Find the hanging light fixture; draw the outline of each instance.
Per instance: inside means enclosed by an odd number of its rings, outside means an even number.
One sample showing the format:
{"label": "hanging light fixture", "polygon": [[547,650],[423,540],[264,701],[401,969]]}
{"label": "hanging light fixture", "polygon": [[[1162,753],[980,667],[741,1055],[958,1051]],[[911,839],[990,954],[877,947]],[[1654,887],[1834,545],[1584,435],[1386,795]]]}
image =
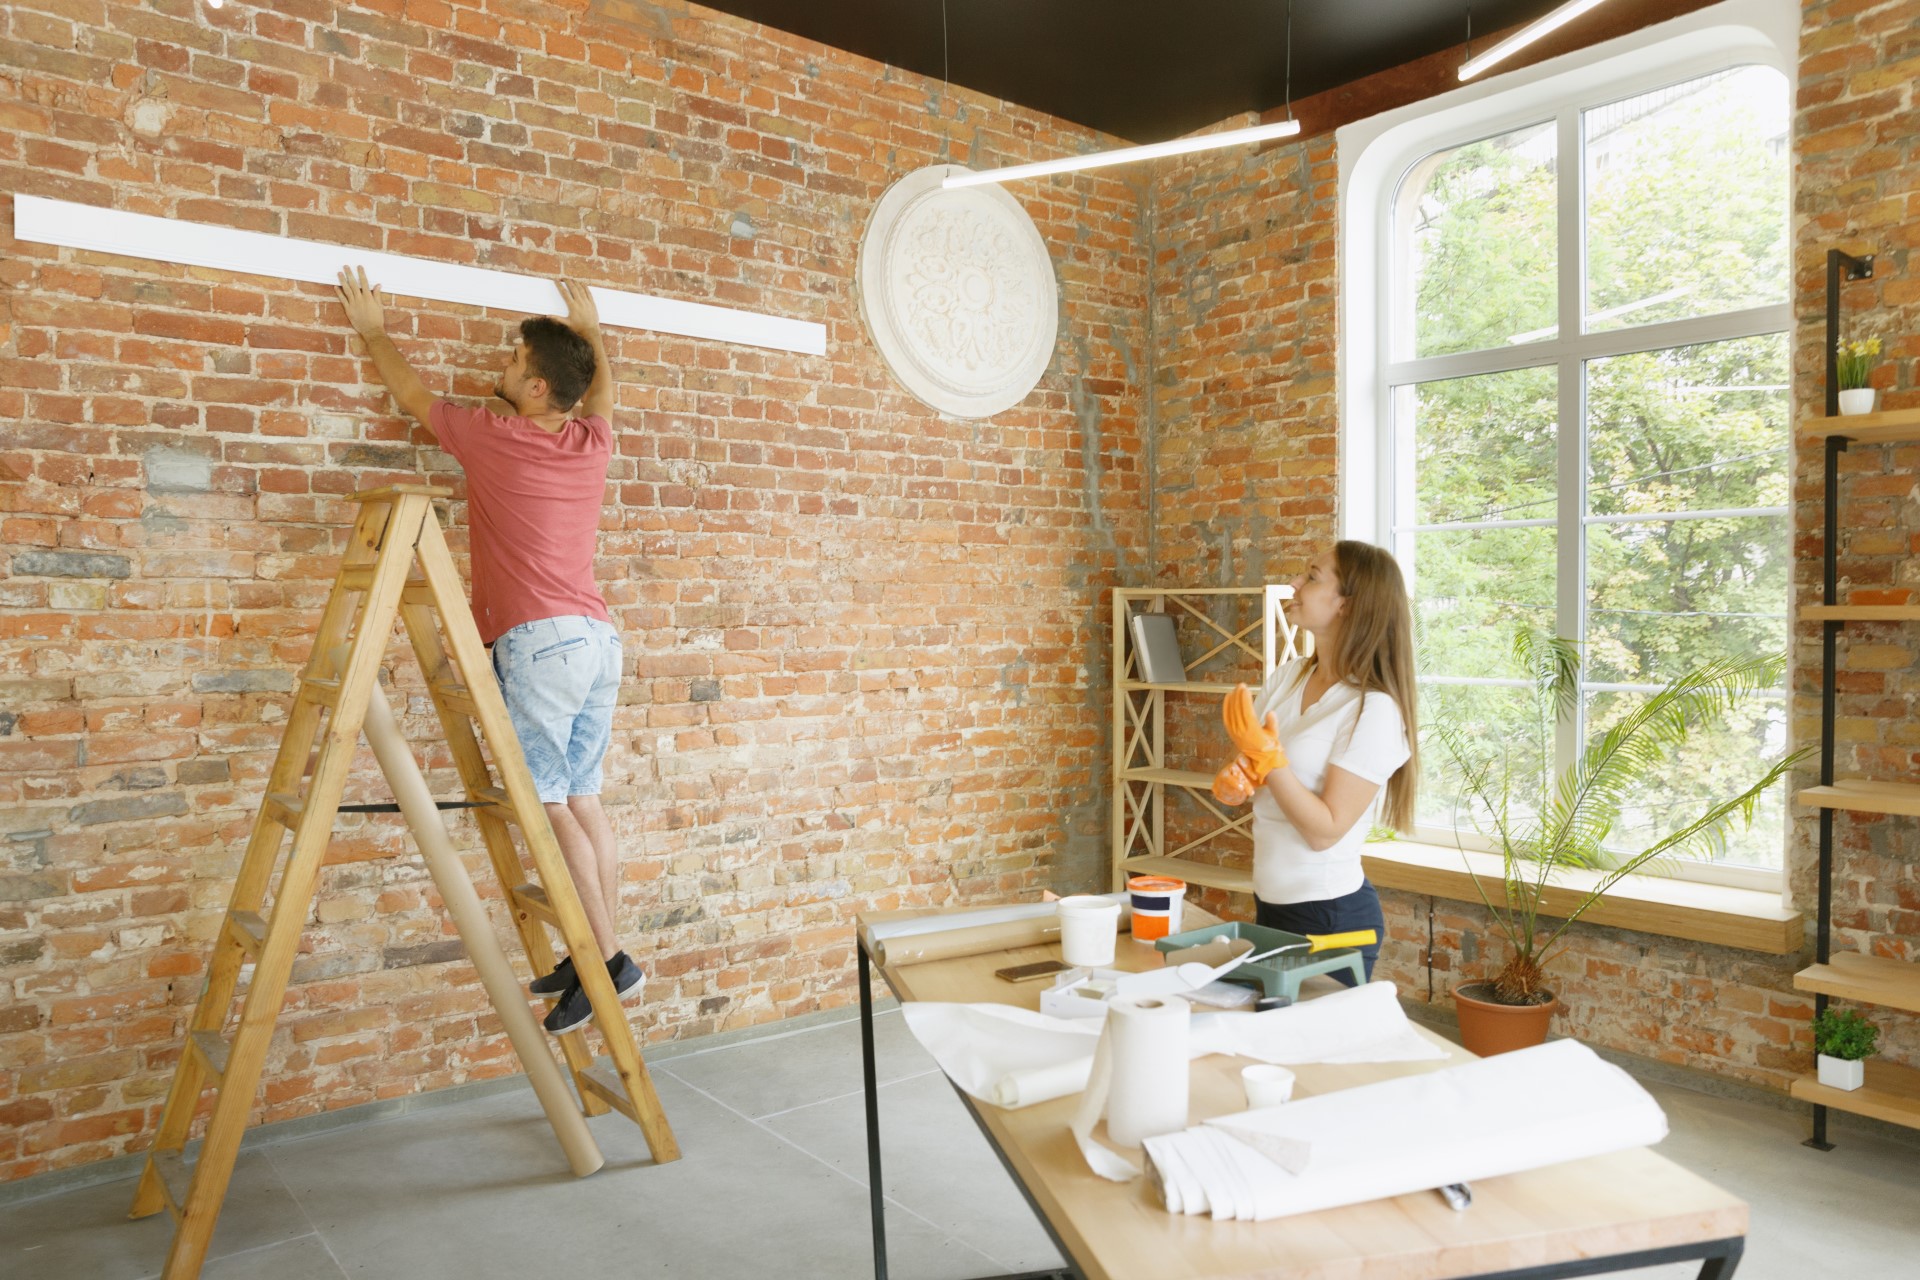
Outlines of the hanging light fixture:
{"label": "hanging light fixture", "polygon": [[1302,126],[1291,116],[1291,22],[1292,0],[1288,0],[1286,11],[1286,74],[1285,89],[1287,120],[1225,132],[1181,138],[1163,142],[984,171],[956,173],[945,178],[942,185],[947,188],[989,184],[1128,163],[1247,144],[1298,135]]}
{"label": "hanging light fixture", "polygon": [[1570,0],[1477,57],[1471,57],[1459,67],[1458,78],[1465,82],[1600,4],[1605,0]]}

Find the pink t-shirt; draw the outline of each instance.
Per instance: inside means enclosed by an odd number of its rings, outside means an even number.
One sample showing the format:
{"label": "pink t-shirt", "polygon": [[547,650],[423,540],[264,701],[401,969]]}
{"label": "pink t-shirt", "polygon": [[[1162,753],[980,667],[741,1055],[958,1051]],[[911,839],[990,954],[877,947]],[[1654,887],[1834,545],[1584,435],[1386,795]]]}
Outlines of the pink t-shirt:
{"label": "pink t-shirt", "polygon": [[442,448],[461,463],[467,478],[471,548],[473,612],[484,644],[523,623],[561,616],[585,616],[612,621],[594,578],[593,563],[611,453],[611,424],[599,416],[571,419],[557,432],[548,432],[524,417],[501,417],[484,408],[462,408],[442,399],[433,404],[429,420]]}

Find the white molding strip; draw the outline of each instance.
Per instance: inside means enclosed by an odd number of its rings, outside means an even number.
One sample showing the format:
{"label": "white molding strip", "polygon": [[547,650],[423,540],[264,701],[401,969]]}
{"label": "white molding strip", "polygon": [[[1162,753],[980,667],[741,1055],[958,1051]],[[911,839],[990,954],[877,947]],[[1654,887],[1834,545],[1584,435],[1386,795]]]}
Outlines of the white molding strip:
{"label": "white molding strip", "polygon": [[[333,286],[342,267],[365,267],[369,280],[386,293],[535,314],[565,315],[565,304],[551,279],[120,211],[17,193],[14,214],[16,240]],[[823,324],[594,286],[592,290],[604,324],[824,356],[827,330]]]}

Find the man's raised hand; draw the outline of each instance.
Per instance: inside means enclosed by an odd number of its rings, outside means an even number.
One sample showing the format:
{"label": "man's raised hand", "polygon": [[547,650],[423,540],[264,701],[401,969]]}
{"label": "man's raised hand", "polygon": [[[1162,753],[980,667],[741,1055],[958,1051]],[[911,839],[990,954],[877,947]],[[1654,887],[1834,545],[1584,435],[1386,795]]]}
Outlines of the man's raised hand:
{"label": "man's raised hand", "polygon": [[365,269],[361,268],[344,268],[340,271],[337,292],[346,310],[350,325],[365,339],[385,332],[384,313],[377,286],[368,284]]}
{"label": "man's raised hand", "polygon": [[590,336],[598,331],[600,322],[596,303],[588,286],[564,280],[555,282],[568,308],[567,324],[582,336]]}

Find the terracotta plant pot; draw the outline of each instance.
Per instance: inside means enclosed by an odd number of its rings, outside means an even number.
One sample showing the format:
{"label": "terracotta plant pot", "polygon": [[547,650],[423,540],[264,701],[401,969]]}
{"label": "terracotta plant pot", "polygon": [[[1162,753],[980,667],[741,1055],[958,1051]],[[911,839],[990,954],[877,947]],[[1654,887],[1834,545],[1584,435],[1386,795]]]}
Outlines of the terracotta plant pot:
{"label": "terracotta plant pot", "polygon": [[1454,994],[1463,1046],[1476,1055],[1484,1057],[1541,1044],[1545,1040],[1551,1018],[1559,1007],[1556,997],[1531,1007],[1493,1003],[1488,983],[1471,983],[1455,989]]}

